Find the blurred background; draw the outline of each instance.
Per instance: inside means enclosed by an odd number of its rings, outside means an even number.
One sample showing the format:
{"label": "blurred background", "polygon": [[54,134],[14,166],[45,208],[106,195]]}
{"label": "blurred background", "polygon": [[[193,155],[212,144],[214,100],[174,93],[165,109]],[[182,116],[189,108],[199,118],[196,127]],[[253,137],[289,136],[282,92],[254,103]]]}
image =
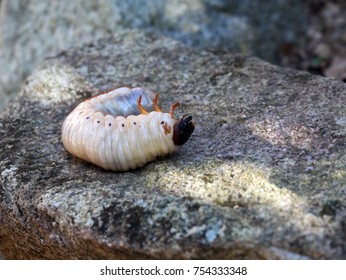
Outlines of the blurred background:
{"label": "blurred background", "polygon": [[5,109],[8,103],[18,92],[23,81],[44,58],[58,54],[61,50],[91,42],[127,29],[136,29],[158,33],[178,40],[195,48],[209,50],[215,52],[233,52],[257,56],[274,64],[308,71],[312,73],[346,81],[346,0],[318,0],[196,0],[104,0],[94,1],[76,0],[72,1],[62,0],[43,1],[35,0],[0,0],[0,112]]}

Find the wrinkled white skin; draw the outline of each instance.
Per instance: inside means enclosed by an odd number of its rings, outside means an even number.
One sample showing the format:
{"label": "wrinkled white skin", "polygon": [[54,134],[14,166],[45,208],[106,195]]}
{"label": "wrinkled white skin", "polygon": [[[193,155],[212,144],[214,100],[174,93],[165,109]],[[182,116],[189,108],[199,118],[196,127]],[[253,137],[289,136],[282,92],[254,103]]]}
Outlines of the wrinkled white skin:
{"label": "wrinkled white skin", "polygon": [[[69,152],[75,156],[95,164],[107,170],[121,171],[125,171],[139,167],[153,160],[158,156],[162,156],[174,152],[177,148],[173,142],[173,126],[176,121],[167,113],[153,111],[146,115],[132,115],[137,109],[137,100],[140,94],[144,103],[144,107],[150,107],[150,100],[152,92],[147,93],[142,91],[138,91],[133,94],[133,91],[138,89],[121,88],[109,93],[101,95],[83,102],[76,107],[64,121],[62,127],[62,140],[64,145]],[[112,115],[120,112],[113,108],[121,108],[123,114],[128,117]],[[124,98],[124,93],[130,97],[129,99]],[[119,91],[121,96],[119,99]],[[131,99],[131,103],[127,102]]]}

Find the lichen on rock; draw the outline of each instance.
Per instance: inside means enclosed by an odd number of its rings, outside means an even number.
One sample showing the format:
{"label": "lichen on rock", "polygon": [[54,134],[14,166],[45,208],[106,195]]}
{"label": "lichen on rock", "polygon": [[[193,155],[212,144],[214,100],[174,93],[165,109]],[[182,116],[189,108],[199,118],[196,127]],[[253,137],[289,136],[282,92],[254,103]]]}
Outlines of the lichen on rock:
{"label": "lichen on rock", "polygon": [[[116,258],[249,259],[259,258],[300,259],[341,259],[346,257],[345,236],[346,199],[345,114],[346,86],[341,82],[271,65],[253,57],[193,50],[178,42],[149,33],[125,32],[81,47],[67,50],[56,57],[47,59],[28,79],[26,85],[16,99],[0,117],[0,213],[2,220],[0,231],[0,250],[6,258],[23,259],[112,259]],[[189,112],[196,121],[196,129],[189,142],[173,155],[158,159],[141,169],[129,172],[109,172],[71,156],[63,147],[60,137],[61,123],[77,103],[89,96],[123,85],[145,87],[160,93],[163,104],[182,103],[180,112]]]}

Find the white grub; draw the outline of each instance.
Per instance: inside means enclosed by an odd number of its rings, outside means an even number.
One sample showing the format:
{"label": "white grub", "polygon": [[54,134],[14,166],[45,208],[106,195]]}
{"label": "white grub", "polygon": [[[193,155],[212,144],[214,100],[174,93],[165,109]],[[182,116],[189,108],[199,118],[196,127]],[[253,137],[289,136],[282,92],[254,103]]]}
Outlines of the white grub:
{"label": "white grub", "polygon": [[[91,98],[81,103],[67,116],[62,125],[62,141],[66,149],[74,156],[93,163],[107,170],[124,171],[140,167],[153,160],[158,156],[162,156],[174,152],[178,146],[185,143],[193,131],[194,125],[190,117],[185,116],[178,122],[172,114],[179,103],[175,103],[169,113],[163,113],[157,104],[158,96],[151,91],[138,88],[131,89],[124,87]],[[154,109],[150,113],[146,111]]]}

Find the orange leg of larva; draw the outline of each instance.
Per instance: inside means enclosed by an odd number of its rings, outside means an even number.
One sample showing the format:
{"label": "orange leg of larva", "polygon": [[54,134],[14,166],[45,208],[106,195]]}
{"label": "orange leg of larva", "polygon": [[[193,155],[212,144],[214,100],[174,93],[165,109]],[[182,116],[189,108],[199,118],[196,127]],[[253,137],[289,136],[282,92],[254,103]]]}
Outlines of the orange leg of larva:
{"label": "orange leg of larva", "polygon": [[171,107],[170,112],[169,110],[169,114],[173,119],[174,117],[174,110],[180,105],[179,102],[175,102]]}
{"label": "orange leg of larva", "polygon": [[140,95],[137,101],[138,108],[141,114],[145,115],[149,114],[148,113],[141,104],[142,96]]}
{"label": "orange leg of larva", "polygon": [[156,94],[156,95],[153,101],[153,104],[155,111],[160,112],[162,112],[162,110],[157,104],[159,96],[159,94]]}

